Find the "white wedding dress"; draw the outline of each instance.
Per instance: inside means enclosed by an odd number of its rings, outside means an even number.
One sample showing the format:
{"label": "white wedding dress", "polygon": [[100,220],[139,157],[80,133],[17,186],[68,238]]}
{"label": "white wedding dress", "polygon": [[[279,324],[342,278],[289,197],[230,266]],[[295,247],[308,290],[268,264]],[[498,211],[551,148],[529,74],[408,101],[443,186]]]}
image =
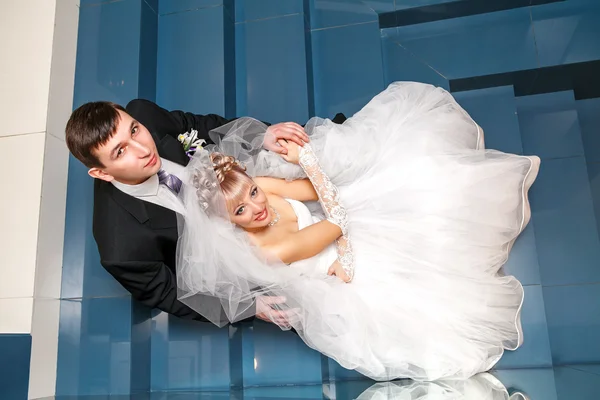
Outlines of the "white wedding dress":
{"label": "white wedding dress", "polygon": [[[287,267],[300,272],[307,280],[284,287],[279,293],[292,297],[303,313],[294,327],[308,345],[342,364],[378,381],[405,377],[420,380],[467,378],[494,366],[506,349],[514,350],[522,344],[520,314],[524,294],[522,286],[514,276],[503,276],[501,269],[515,240],[529,222],[530,212],[527,194],[537,175],[540,158],[508,154],[484,149],[483,131],[445,90],[421,83],[401,82],[392,84],[341,126],[328,120],[312,119],[306,127],[314,151],[324,171],[339,189],[342,204],[348,212],[348,230],[354,253],[354,280],[347,285],[326,277],[327,269],[337,256],[333,245],[315,257],[294,263]],[[286,163],[271,153],[260,153],[252,168],[254,174],[292,178],[302,176],[299,167]],[[317,203],[308,206],[289,199],[298,219],[298,229],[303,228],[323,218]],[[223,263],[215,273],[224,281],[223,270],[230,261]],[[205,272],[186,280],[192,283],[208,276]],[[190,240],[190,246],[212,238],[207,234],[205,238]],[[198,260],[214,252],[212,248],[198,255]],[[247,269],[240,261],[239,274],[248,274]]]}
{"label": "white wedding dress", "polygon": [[[380,380],[402,377],[427,380],[449,377],[464,378],[489,369],[499,360],[505,349],[515,350],[524,341],[519,320],[524,291],[518,280],[511,276],[502,276],[501,271],[514,241],[530,220],[530,211],[527,194],[537,175],[540,159],[485,150],[482,131],[446,90],[418,83],[394,83],[341,126],[322,119],[307,126],[313,148],[323,169],[337,186],[349,217],[349,231],[355,256],[355,276],[351,284],[333,287],[327,301],[344,303],[345,312],[338,304],[333,314],[343,315],[345,325],[354,327],[341,336],[336,336],[337,345],[331,346],[329,332],[323,328],[323,321],[304,328],[301,336],[313,347],[335,359],[343,366]],[[307,274],[324,275],[337,256],[333,245],[315,257],[291,264],[290,268],[300,268]],[[301,229],[322,219],[319,208],[311,207],[313,213],[302,203],[288,199],[295,212]]]}

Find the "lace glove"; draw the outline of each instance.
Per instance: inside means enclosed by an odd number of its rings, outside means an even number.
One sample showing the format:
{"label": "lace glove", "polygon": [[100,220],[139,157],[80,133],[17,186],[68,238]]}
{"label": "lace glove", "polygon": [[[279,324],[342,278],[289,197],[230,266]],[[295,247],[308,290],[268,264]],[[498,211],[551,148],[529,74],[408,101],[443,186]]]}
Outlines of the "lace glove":
{"label": "lace glove", "polygon": [[342,232],[342,236],[336,240],[336,244],[338,256],[338,261],[342,266],[351,281],[354,274],[354,258],[351,243],[347,229],[348,219],[346,209],[341,205],[338,190],[321,168],[317,158],[309,144],[305,144],[302,148],[299,155],[299,163],[302,168],[313,185],[318,195],[320,203],[324,211],[328,221],[340,227]]}

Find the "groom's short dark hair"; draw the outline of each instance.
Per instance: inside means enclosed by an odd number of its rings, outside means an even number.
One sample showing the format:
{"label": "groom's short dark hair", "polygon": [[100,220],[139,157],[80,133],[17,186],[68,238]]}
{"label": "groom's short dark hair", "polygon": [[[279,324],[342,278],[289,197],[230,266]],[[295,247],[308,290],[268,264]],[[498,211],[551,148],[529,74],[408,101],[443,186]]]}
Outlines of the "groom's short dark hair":
{"label": "groom's short dark hair", "polygon": [[104,167],[93,151],[106,143],[115,133],[120,119],[119,110],[125,112],[127,111],[121,106],[115,103],[103,101],[85,103],[76,109],[72,114],[66,126],[66,143],[71,153],[80,161],[89,168],[97,167],[98,168]]}

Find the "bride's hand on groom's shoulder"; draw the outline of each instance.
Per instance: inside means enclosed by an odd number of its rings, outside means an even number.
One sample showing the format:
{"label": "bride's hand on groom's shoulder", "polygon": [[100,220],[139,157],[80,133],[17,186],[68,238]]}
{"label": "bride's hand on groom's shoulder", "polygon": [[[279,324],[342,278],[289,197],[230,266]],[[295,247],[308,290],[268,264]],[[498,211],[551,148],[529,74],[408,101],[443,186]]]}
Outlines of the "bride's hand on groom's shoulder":
{"label": "bride's hand on groom's shoulder", "polygon": [[282,155],[287,154],[287,149],[279,144],[278,142],[282,140],[295,143],[300,146],[304,146],[304,143],[308,143],[309,139],[302,126],[293,122],[285,122],[270,126],[267,130],[267,134],[264,143],[264,148],[268,150]]}

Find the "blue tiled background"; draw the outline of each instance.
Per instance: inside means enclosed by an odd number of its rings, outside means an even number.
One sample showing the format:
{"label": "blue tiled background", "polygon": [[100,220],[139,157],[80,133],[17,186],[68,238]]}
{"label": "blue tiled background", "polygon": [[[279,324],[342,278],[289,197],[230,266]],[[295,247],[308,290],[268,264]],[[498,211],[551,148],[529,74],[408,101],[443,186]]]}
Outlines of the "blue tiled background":
{"label": "blue tiled background", "polygon": [[[127,0],[114,1],[81,0],[74,108],[88,101],[103,99],[124,104],[136,97],[148,98],[167,108],[232,116],[249,115],[272,122],[287,120],[305,122],[310,116],[332,117],[339,111],[351,115],[394,80],[417,80],[448,88],[453,80],[600,60],[600,3],[593,0],[570,0],[403,26],[380,29],[378,14],[438,4],[440,13],[457,0]],[[580,99],[571,88],[516,98],[512,84],[506,84],[455,93],[457,99],[486,131],[486,147],[514,153],[539,154],[543,160],[539,177],[530,194],[534,214],[530,225],[517,242],[505,269],[526,284],[526,300],[523,314],[525,345],[502,360],[498,368],[563,366],[547,379],[573,383],[599,371],[574,369],[565,365],[600,362],[600,98]],[[57,387],[57,395],[114,394],[149,391],[210,389],[291,383],[316,385],[327,379],[345,380],[360,377],[306,347],[296,336],[260,322],[219,329],[207,324],[186,322],[140,306],[102,269],[91,232],[92,181],[77,161],[70,162],[65,241]],[[551,395],[534,386],[528,389],[545,397],[563,399],[568,388],[561,383]],[[497,375],[510,382],[512,372],[502,370]],[[598,390],[587,382],[581,390]]]}
{"label": "blue tiled background", "polygon": [[2,359],[0,362],[0,391],[2,398],[11,399],[27,399],[28,393],[30,364],[32,337],[28,334],[0,334],[0,354],[2,354]]}

